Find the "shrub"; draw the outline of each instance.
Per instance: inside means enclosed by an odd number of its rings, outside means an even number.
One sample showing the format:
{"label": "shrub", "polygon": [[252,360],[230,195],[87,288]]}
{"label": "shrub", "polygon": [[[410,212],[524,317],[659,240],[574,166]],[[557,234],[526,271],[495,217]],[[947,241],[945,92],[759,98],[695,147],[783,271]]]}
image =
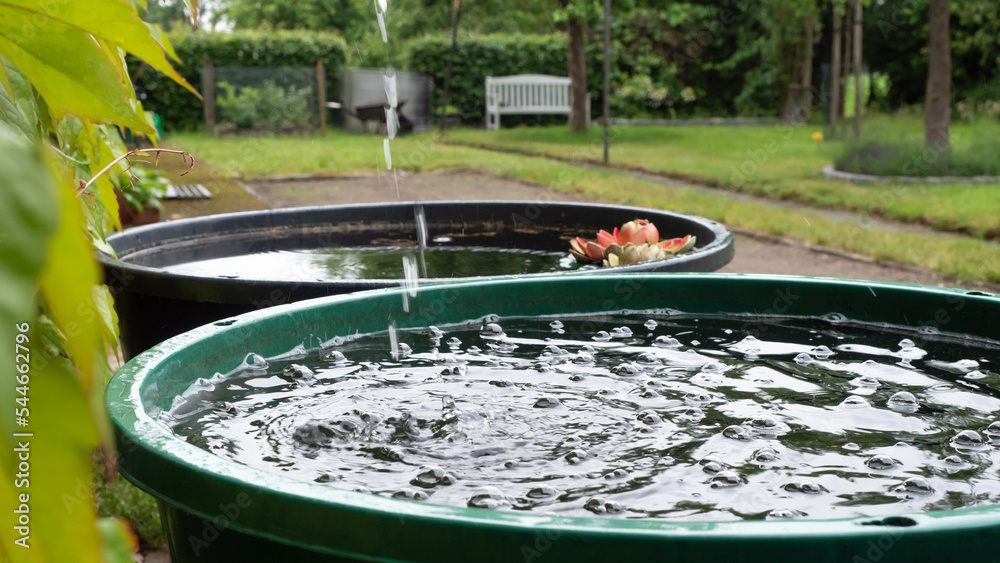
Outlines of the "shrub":
{"label": "shrub", "polygon": [[273,81],[265,81],[260,88],[246,86],[238,89],[224,81],[217,84],[217,100],[218,114],[217,119],[220,124],[229,123],[239,129],[251,129],[255,127],[263,127],[272,132],[287,127],[300,128],[308,126],[311,113],[309,105],[310,89],[290,86],[286,89],[276,85]]}
{"label": "shrub", "polygon": [[[211,59],[215,67],[232,66],[261,67],[293,66],[314,67],[318,59],[323,61],[328,90],[332,88],[344,67],[346,44],[339,36],[327,33],[303,31],[239,31],[231,33],[206,33],[181,30],[171,34],[169,38],[181,62],[173,64],[180,74],[197,90],[202,91],[201,76],[204,60]],[[203,102],[168,78],[154,71],[139,71],[140,63],[129,56],[128,63],[134,77],[136,93],[146,110],[154,111],[163,117],[167,130],[196,130],[203,125]]]}
{"label": "shrub", "polygon": [[979,140],[966,147],[954,149],[950,152],[942,152],[928,147],[921,141],[901,141],[893,142],[865,140],[858,142],[847,142],[834,160],[835,168],[843,171],[884,176],[976,176],[981,175],[1000,176],[1000,162],[995,158],[1000,148],[1000,140],[993,141]]}

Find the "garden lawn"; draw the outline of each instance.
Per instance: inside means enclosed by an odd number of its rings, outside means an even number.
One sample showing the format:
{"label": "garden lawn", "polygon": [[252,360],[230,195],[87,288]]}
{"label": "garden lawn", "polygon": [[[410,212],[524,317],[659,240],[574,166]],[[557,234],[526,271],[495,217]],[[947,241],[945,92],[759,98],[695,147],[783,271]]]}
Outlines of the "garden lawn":
{"label": "garden lawn", "polygon": [[[830,164],[841,143],[812,141],[812,135],[822,128],[818,126],[771,126],[612,127],[610,159],[613,166],[637,168],[776,200],[791,200],[817,207],[858,212],[900,221],[925,224],[939,230],[959,232],[987,239],[1000,238],[1000,185],[857,185],[827,180],[820,173],[821,167]],[[455,144],[597,162],[602,160],[601,129],[593,126],[584,136],[571,134],[565,126],[539,128],[519,128],[494,131],[464,129],[447,132],[447,142]],[[866,121],[867,136],[878,139],[897,138],[922,138],[922,123],[914,117],[880,117]],[[958,150],[991,137],[1000,139],[1000,126],[983,123],[974,125],[954,124],[952,130],[952,145]]]}
{"label": "garden lawn", "polygon": [[[1000,282],[1000,245],[973,238],[927,235],[863,228],[856,223],[835,221],[821,214],[738,200],[724,195],[666,186],[638,179],[622,171],[580,168],[552,159],[488,151],[439,143],[430,135],[415,135],[392,141],[392,160],[395,167],[415,171],[451,168],[468,168],[576,193],[614,203],[664,209],[703,216],[730,226],[778,236],[783,236],[889,261],[930,269],[956,278]],[[321,138],[236,138],[218,139],[203,135],[174,135],[165,144],[172,148],[187,150],[223,174],[249,177],[282,174],[324,173],[374,173],[377,165],[383,171],[382,138],[336,134]]]}

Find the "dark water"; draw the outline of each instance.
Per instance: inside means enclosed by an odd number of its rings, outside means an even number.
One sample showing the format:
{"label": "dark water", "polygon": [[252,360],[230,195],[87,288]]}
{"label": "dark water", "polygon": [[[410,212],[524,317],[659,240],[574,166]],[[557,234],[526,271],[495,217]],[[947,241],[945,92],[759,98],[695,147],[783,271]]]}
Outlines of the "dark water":
{"label": "dark water", "polygon": [[819,321],[778,321],[754,324],[761,337],[746,336],[744,320],[617,314],[605,317],[546,319],[484,319],[466,325],[398,332],[395,351],[389,333],[364,336],[289,360],[267,362],[254,354],[227,376],[205,374],[161,419],[192,444],[248,465],[339,488],[448,505],[605,517],[710,520],[854,517],[950,509],[1000,503],[1000,351],[995,343],[925,339],[923,335]]}
{"label": "dark water", "polygon": [[165,267],[167,271],[203,276],[251,279],[322,281],[376,279],[401,279],[405,277],[404,258],[412,261],[420,278],[443,278],[543,273],[569,270],[579,268],[569,253],[511,248],[436,245],[422,251],[418,248],[409,246],[358,247],[270,251],[183,263]]}

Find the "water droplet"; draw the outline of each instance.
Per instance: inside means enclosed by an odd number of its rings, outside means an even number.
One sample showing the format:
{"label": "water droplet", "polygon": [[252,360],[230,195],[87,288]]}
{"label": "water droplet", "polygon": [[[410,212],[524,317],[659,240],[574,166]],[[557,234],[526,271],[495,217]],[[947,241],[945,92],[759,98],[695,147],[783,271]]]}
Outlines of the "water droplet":
{"label": "water droplet", "polygon": [[828,348],[828,347],[824,345],[820,345],[813,348],[809,351],[809,354],[819,359],[826,359],[830,357],[835,353]]}
{"label": "water droplet", "polygon": [[485,486],[478,490],[473,496],[469,498],[467,505],[474,508],[495,509],[507,508],[512,505],[511,501],[499,488],[492,486]]}
{"label": "water droplet", "polygon": [[951,441],[954,447],[961,449],[976,449],[986,445],[986,440],[977,432],[973,430],[963,430],[956,435]]}
{"label": "water droplet", "polygon": [[622,327],[613,328],[609,335],[613,338],[627,338],[633,335],[632,331],[628,327]]}
{"label": "water droplet", "polygon": [[802,493],[811,495],[823,493],[825,490],[822,486],[814,482],[807,480],[803,480],[799,481],[793,481],[788,483],[782,487],[785,491]]}
{"label": "water droplet", "polygon": [[845,409],[856,409],[870,407],[870,404],[868,400],[862,397],[854,395],[851,395],[845,399],[842,403],[840,403],[839,407]]}
{"label": "water droplet", "polygon": [[748,441],[753,439],[744,427],[737,425],[731,425],[722,430],[722,435],[726,438],[743,441]]}
{"label": "water droplet", "polygon": [[739,474],[733,471],[723,470],[716,473],[709,479],[710,486],[713,488],[727,488],[736,487],[742,485],[742,480]]}
{"label": "water droplet", "polygon": [[901,391],[892,395],[887,402],[887,406],[894,410],[902,412],[914,412],[918,409],[919,404],[915,396],[911,393],[905,391]]}
{"label": "water droplet", "polygon": [[536,400],[533,406],[535,408],[553,408],[558,406],[561,404],[558,398],[551,396],[545,396]]}
{"label": "water droplet", "polygon": [[655,329],[658,325],[657,321],[653,320],[654,319],[649,319],[643,324],[646,329],[651,331]]}
{"label": "water droplet", "polygon": [[653,346],[661,348],[676,348],[681,346],[681,343],[677,339],[670,336],[661,335],[655,338],[652,344]]}
{"label": "water droplet", "polygon": [[885,455],[875,455],[865,462],[867,467],[874,470],[886,470],[893,469],[897,464],[893,458]]}
{"label": "water droplet", "polygon": [[611,369],[611,372],[616,375],[624,377],[629,377],[638,375],[641,371],[635,364],[629,363],[623,363]]}

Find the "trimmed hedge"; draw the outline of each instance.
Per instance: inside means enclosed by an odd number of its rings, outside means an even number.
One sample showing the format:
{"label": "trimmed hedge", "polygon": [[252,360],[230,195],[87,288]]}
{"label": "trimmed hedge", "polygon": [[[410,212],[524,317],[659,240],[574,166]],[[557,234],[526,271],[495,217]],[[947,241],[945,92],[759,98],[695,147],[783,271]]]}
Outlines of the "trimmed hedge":
{"label": "trimmed hedge", "polygon": [[[485,118],[485,77],[524,74],[568,75],[566,35],[538,35],[504,34],[460,39],[457,44],[452,70],[451,91],[451,105],[457,109],[464,124],[482,123]],[[434,102],[438,110],[442,109],[445,76],[451,43],[449,36],[429,36],[409,41],[409,70],[425,73],[433,77],[435,86]],[[589,71],[587,76],[588,88],[592,98],[591,110],[599,114],[601,106],[602,72]],[[586,52],[588,69],[602,69],[601,45],[589,41]],[[516,123],[519,116],[504,116],[504,124]],[[566,116],[558,116],[557,120],[566,121]]]}
{"label": "trimmed hedge", "polygon": [[[208,33],[184,31],[170,34],[169,38],[181,62],[172,61],[179,73],[198,91],[202,91],[201,74],[204,60],[211,59],[215,67],[232,66],[260,67],[281,66],[314,66],[317,60],[323,60],[328,89],[332,89],[344,68],[346,56],[346,42],[339,36],[327,33],[303,31],[284,31],[272,32],[240,31],[232,33]],[[135,81],[136,94],[146,110],[153,111],[163,116],[166,130],[196,130],[204,125],[204,111],[202,101],[163,75],[147,68]],[[137,73],[141,62],[129,56],[128,63],[134,77]]]}

